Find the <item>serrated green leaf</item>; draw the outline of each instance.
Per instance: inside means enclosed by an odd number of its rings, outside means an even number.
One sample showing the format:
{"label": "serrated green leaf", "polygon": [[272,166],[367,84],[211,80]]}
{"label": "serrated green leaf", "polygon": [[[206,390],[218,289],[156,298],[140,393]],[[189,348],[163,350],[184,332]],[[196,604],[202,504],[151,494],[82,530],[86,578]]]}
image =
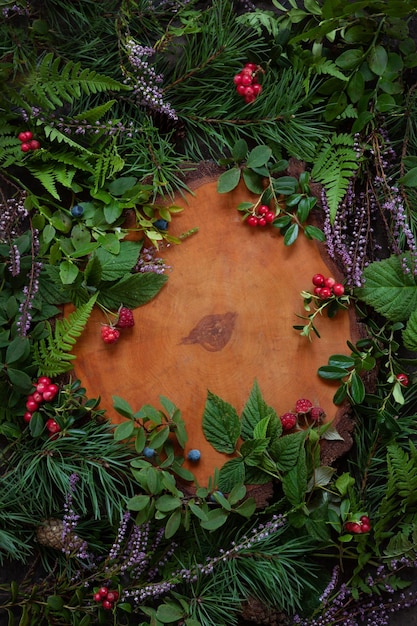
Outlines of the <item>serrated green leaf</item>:
{"label": "serrated green leaf", "polygon": [[403,257],[407,260],[411,268],[412,264],[409,253],[405,253],[400,256],[393,255],[387,259],[374,262],[365,268],[363,274],[365,283],[363,287],[355,290],[355,295],[368,304],[389,320],[394,322],[408,319],[417,307],[417,298],[416,279],[412,272],[404,274],[403,267]]}
{"label": "serrated green leaf", "polygon": [[[258,424],[266,418],[269,419],[271,415],[276,415],[275,411],[270,407],[266,403],[263,399],[261,391],[258,382],[255,380],[248,398],[243,409],[241,419],[241,437],[244,439],[251,439],[255,437],[254,431]],[[266,423],[265,430],[265,434],[267,425]]]}
{"label": "serrated green leaf", "polygon": [[217,184],[217,189],[218,193],[227,193],[231,191],[236,188],[239,183],[240,179],[241,172],[240,168],[234,167],[222,173],[219,177]]}
{"label": "serrated green leaf", "polygon": [[402,333],[402,337],[404,345],[408,350],[413,351],[417,351],[417,308],[411,314],[409,318],[405,328]]}
{"label": "serrated green leaf", "polygon": [[161,274],[157,274],[153,272],[130,274],[109,287],[102,286],[98,298],[99,303],[110,309],[118,309],[121,303],[127,307],[132,309],[147,303],[157,295],[167,280],[168,276]]}
{"label": "serrated green leaf", "polygon": [[101,279],[104,281],[113,281],[123,277],[136,265],[141,247],[142,246],[141,242],[131,241],[122,241],[120,244],[120,248],[118,254],[113,254],[102,248],[98,248],[92,255],[92,260],[96,259],[99,261],[101,268]]}
{"label": "serrated green leaf", "polygon": [[236,447],[236,443],[240,435],[240,422],[236,411],[231,405],[209,391],[208,392],[202,423],[203,431],[207,440],[217,451],[230,454],[234,452]]}
{"label": "serrated green leaf", "polygon": [[307,471],[305,449],[301,448],[296,465],[289,470],[283,477],[282,482],[283,490],[287,498],[292,505],[295,506],[302,504],[304,500],[305,494],[307,491]]}
{"label": "serrated green leaf", "polygon": [[287,472],[297,464],[299,456],[305,440],[306,434],[303,430],[299,432],[293,433],[275,439],[270,446],[269,451],[271,458],[275,461],[277,469],[281,472]]}
{"label": "serrated green leaf", "polygon": [[233,458],[225,463],[220,469],[219,474],[219,481],[218,483],[219,489],[226,493],[230,493],[234,486],[243,484],[245,481],[245,467],[242,458]]}

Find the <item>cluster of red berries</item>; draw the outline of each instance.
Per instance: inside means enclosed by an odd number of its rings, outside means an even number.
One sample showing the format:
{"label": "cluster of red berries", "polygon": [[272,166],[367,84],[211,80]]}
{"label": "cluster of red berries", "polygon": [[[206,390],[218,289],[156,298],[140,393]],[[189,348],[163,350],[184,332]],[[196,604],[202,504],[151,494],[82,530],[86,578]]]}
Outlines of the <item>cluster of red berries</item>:
{"label": "cluster of red berries", "polygon": [[366,515],[362,515],[358,521],[349,521],[345,523],[345,530],[350,533],[359,534],[368,533],[371,529],[370,518]]}
{"label": "cluster of red berries", "polygon": [[21,142],[21,151],[25,152],[37,150],[40,148],[40,142],[34,139],[33,140],[33,135],[31,131],[24,131],[19,133],[18,138]]}
{"label": "cluster of red berries", "polygon": [[333,296],[341,296],[345,293],[345,289],[343,285],[339,283],[332,277],[326,277],[321,274],[315,274],[312,278],[312,282],[314,286],[314,294],[321,299],[325,300],[330,298]]}
{"label": "cluster of red berries", "polygon": [[272,223],[275,218],[275,213],[270,210],[269,206],[265,205],[260,205],[257,209],[256,213],[251,213],[246,219],[246,223],[250,226],[254,227],[259,226],[265,226],[270,223]]}
{"label": "cluster of red berries", "polygon": [[107,610],[112,610],[115,604],[119,598],[119,593],[115,590],[109,590],[107,586],[103,586],[95,593],[93,597],[96,602],[100,602],[103,608]]}
{"label": "cluster of red berries", "polygon": [[246,63],[242,70],[237,74],[235,75],[233,80],[236,87],[237,93],[243,97],[246,103],[252,103],[261,92],[262,88],[258,81],[258,75],[261,70],[261,68],[255,64],[251,63]]}
{"label": "cluster of red berries", "polygon": [[[26,423],[28,423],[32,420],[33,413],[37,411],[42,403],[53,401],[59,390],[58,384],[52,383],[50,378],[45,376],[40,376],[35,384],[35,390],[27,397],[26,406],[27,410],[24,415],[23,418]],[[51,435],[58,433],[61,429],[58,423],[53,419],[51,418],[46,421],[45,426]]]}
{"label": "cluster of red berries", "polygon": [[280,416],[280,420],[284,431],[292,430],[297,424],[300,417],[306,417],[311,419],[312,421],[317,422],[321,420],[325,417],[325,412],[320,406],[314,406],[310,400],[303,398],[297,400],[294,411],[287,412]]}
{"label": "cluster of red berries", "polygon": [[133,327],[135,323],[132,311],[126,307],[121,306],[118,311],[118,315],[116,323],[114,325],[110,324],[106,324],[102,325],[101,330],[101,337],[104,343],[109,344],[113,344],[117,342],[120,336],[120,329],[128,328]]}

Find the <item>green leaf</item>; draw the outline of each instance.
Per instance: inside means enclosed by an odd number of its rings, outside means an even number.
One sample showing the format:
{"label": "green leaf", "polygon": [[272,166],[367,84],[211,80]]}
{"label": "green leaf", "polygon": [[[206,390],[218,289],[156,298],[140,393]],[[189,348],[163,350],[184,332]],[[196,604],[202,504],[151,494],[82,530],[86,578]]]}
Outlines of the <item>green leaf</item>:
{"label": "green leaf", "polygon": [[133,417],[133,410],[128,402],[122,398],[118,396],[112,396],[113,402],[113,406],[116,411],[124,417],[132,419]]}
{"label": "green leaf", "polygon": [[47,599],[47,605],[54,611],[59,611],[63,608],[64,604],[64,601],[60,596],[56,595],[49,595]]}
{"label": "green leaf", "polygon": [[219,481],[218,483],[219,489],[226,493],[230,493],[234,486],[243,484],[245,481],[245,466],[242,458],[233,458],[225,463],[219,470]]}
{"label": "green leaf", "polygon": [[299,227],[297,223],[292,223],[285,232],[284,237],[284,243],[287,247],[288,246],[292,245],[296,240],[298,236],[299,232]]}
{"label": "green leaf", "polygon": [[105,205],[103,209],[104,218],[108,224],[112,224],[122,215],[124,207],[123,203],[120,202],[114,199],[110,203]]}
{"label": "green leaf", "polygon": [[291,195],[296,193],[298,188],[298,181],[296,178],[288,176],[283,176],[278,178],[273,181],[273,185],[275,193],[285,195]]}
{"label": "green leaf", "polygon": [[287,472],[283,477],[282,482],[283,490],[288,500],[293,506],[297,506],[303,503],[306,491],[307,491],[307,471],[305,449],[302,447],[296,465]]}
{"label": "green leaf", "polygon": [[241,437],[244,439],[249,439],[253,438],[255,429],[260,422],[271,415],[276,415],[275,411],[270,407],[266,403],[263,399],[261,391],[257,381],[255,380],[248,398],[243,409],[241,419]]}
{"label": "green leaf", "polygon": [[204,434],[208,442],[218,451],[230,454],[235,451],[237,440],[240,435],[240,422],[236,411],[231,405],[209,391],[203,416],[202,425]]}
{"label": "green leaf", "polygon": [[321,378],[329,380],[340,380],[344,378],[347,374],[346,369],[340,367],[330,366],[323,366],[318,369],[318,374]]}
{"label": "green leaf", "polygon": [[133,187],[134,187],[138,179],[134,177],[120,177],[111,182],[108,186],[108,189],[112,195],[121,196]]}
{"label": "green leaf", "polygon": [[238,167],[234,167],[222,173],[219,177],[217,184],[217,189],[218,193],[227,193],[231,191],[236,188],[239,183],[240,179],[241,171]]}
{"label": "green leaf", "polygon": [[413,167],[415,168],[410,169],[403,177],[398,180],[399,183],[409,187],[417,187],[417,167]]}
{"label": "green leaf", "polygon": [[263,191],[262,179],[261,176],[252,170],[245,168],[242,172],[244,182],[249,191],[256,194],[261,194]]}
{"label": "green leaf", "polygon": [[413,267],[408,252],[400,256],[393,255],[387,259],[373,262],[364,269],[363,275],[365,282],[363,287],[354,291],[356,296],[371,306],[379,313],[383,315],[389,320],[394,322],[408,319],[417,307],[417,285],[413,273],[403,273],[403,259],[407,259],[409,267]]}
{"label": "green leaf", "polygon": [[31,436],[35,438],[40,436],[42,433],[44,429],[44,421],[43,417],[39,412],[35,412],[32,416],[32,417],[29,423],[29,428],[31,435]]}
{"label": "green leaf", "polygon": [[254,498],[249,498],[243,502],[237,507],[233,511],[246,518],[250,519],[255,512],[257,507],[256,502]]}
{"label": "green leaf", "polygon": [[248,150],[248,145],[246,141],[242,138],[237,141],[234,145],[232,149],[232,155],[233,159],[237,162],[239,162],[243,161],[246,157]]}
{"label": "green leaf", "polygon": [[332,366],[344,368],[348,370],[349,369],[355,366],[355,359],[351,356],[340,354],[336,354],[330,356],[328,360],[328,364]]}
{"label": "green leaf", "polygon": [[230,504],[233,506],[238,502],[244,498],[246,494],[246,487],[242,484],[235,484],[231,491],[229,493],[228,499]]}
{"label": "green leaf", "polygon": [[185,615],[185,611],[181,607],[176,604],[170,603],[160,604],[157,609],[156,614],[156,619],[165,624],[175,623],[182,619]]}
{"label": "green leaf", "polygon": [[311,225],[307,225],[304,229],[304,234],[310,239],[314,239],[323,242],[325,241],[326,237],[323,231],[319,228]]}
{"label": "green leaf", "polygon": [[17,336],[10,342],[7,348],[6,352],[6,356],[5,360],[6,364],[10,364],[18,362],[20,359],[28,357],[30,352],[30,345],[28,337],[23,337]]}
{"label": "green leaf", "polygon": [[181,499],[177,497],[165,494],[158,498],[155,504],[156,509],[162,512],[168,512],[172,511],[181,507]]}
{"label": "green leaf", "polygon": [[147,507],[150,503],[151,499],[149,495],[137,495],[130,498],[127,502],[127,509],[134,511],[141,511]]}
{"label": "green leaf", "polygon": [[129,438],[133,435],[135,428],[134,421],[128,421],[122,423],[117,426],[114,432],[114,437],[115,441],[121,441]]}
{"label": "green leaf", "polygon": [[349,81],[347,88],[347,92],[350,99],[354,104],[358,102],[363,95],[364,94],[365,84],[364,78],[361,72],[358,71],[353,74]]}
{"label": "green leaf", "polygon": [[252,168],[260,167],[267,164],[272,154],[272,149],[265,145],[259,145],[252,149],[248,156],[246,164],[247,167]]}
{"label": "green leaf", "polygon": [[353,402],[357,404],[361,404],[364,400],[366,391],[365,390],[364,384],[362,380],[359,375],[355,372],[353,372],[351,377],[350,384],[350,390],[349,392]]}
{"label": "green leaf", "polygon": [[168,539],[174,536],[180,527],[182,518],[180,509],[177,509],[171,514],[166,523],[165,528],[165,537]]}
{"label": "green leaf", "polygon": [[386,49],[382,45],[378,45],[372,48],[367,58],[368,64],[370,68],[376,75],[381,76],[384,74],[388,61],[388,55]]}
{"label": "green leaf", "polygon": [[335,62],[337,66],[344,70],[348,70],[353,69],[359,65],[362,61],[363,57],[363,49],[350,49],[344,51],[340,56],[335,59]]}
{"label": "green leaf", "polygon": [[221,527],[226,521],[228,517],[228,512],[221,508],[217,508],[208,512],[207,517],[209,518],[205,521],[201,521],[200,526],[205,529],[212,531],[217,529]]}
{"label": "green leaf", "polygon": [[77,266],[71,262],[66,260],[66,261],[61,262],[59,269],[59,273],[61,281],[65,285],[73,284],[75,281],[79,273]]}
{"label": "green leaf", "polygon": [[102,248],[98,248],[92,255],[92,260],[96,259],[99,261],[101,268],[101,279],[105,281],[113,281],[123,277],[136,265],[141,247],[142,246],[141,242],[131,241],[122,241],[120,244],[120,249],[117,255],[113,254]]}
{"label": "green leaf", "polygon": [[152,434],[149,439],[150,446],[156,449],[160,448],[165,442],[168,439],[170,431],[170,426],[166,425],[158,431],[154,430]]}
{"label": "green leaf", "polygon": [[275,461],[277,469],[281,472],[287,472],[296,465],[306,437],[306,432],[302,431],[300,432],[292,433],[276,439],[272,442],[269,450],[271,458]]}
{"label": "green leaf", "polygon": [[16,387],[24,392],[29,392],[33,385],[30,376],[23,371],[8,367],[7,372],[10,382]]}
{"label": "green leaf", "polygon": [[404,346],[409,350],[413,351],[417,351],[417,308],[411,314],[402,335]]}
{"label": "green leaf", "polygon": [[98,300],[102,305],[110,309],[118,309],[121,303],[125,306],[132,309],[147,303],[157,295],[167,280],[167,276],[162,274],[157,274],[153,272],[132,274],[122,279],[115,284],[105,288],[103,286],[99,293]]}

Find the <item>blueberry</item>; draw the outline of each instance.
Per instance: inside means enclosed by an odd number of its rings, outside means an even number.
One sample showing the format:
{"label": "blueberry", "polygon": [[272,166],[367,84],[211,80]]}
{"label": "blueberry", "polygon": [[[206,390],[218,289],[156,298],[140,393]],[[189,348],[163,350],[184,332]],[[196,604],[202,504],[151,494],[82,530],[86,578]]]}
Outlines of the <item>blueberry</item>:
{"label": "blueberry", "polygon": [[84,210],[82,206],[78,205],[74,205],[71,209],[71,214],[72,216],[77,218],[82,216],[84,212]]}
{"label": "blueberry", "polygon": [[143,451],[144,456],[147,458],[152,458],[155,454],[156,453],[154,449],[149,447],[145,447]]}
{"label": "blueberry", "polygon": [[222,492],[217,490],[212,494],[210,496],[210,501],[213,502],[217,502],[216,497],[215,499],[215,494],[217,494],[219,496],[223,496],[223,494]]}
{"label": "blueberry", "polygon": [[201,457],[201,452],[197,449],[193,449],[189,451],[187,457],[189,461],[195,462],[199,461]]}
{"label": "blueberry", "polygon": [[160,230],[167,230],[168,228],[168,221],[167,221],[163,219],[157,219],[152,225]]}

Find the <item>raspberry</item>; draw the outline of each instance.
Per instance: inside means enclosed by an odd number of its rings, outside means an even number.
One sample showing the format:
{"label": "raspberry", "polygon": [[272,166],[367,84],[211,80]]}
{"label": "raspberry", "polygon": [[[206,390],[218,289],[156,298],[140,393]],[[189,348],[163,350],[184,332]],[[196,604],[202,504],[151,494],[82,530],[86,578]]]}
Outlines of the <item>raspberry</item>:
{"label": "raspberry", "polygon": [[295,426],[297,422],[297,417],[294,413],[288,412],[280,416],[280,420],[282,425],[283,430],[290,430],[295,427]]}
{"label": "raspberry", "polygon": [[131,310],[125,307],[121,307],[118,312],[118,319],[116,325],[117,328],[124,328],[133,327],[135,323],[134,320],[133,314]]}
{"label": "raspberry", "polygon": [[302,399],[297,400],[295,407],[296,412],[299,413],[307,413],[312,409],[313,405],[311,401],[307,399],[302,398]]}
{"label": "raspberry", "polygon": [[117,342],[119,338],[120,334],[119,330],[111,326],[107,325],[103,325],[101,329],[101,336],[104,343],[109,344],[113,344]]}
{"label": "raspberry", "polygon": [[317,421],[324,418],[325,416],[325,411],[320,407],[312,407],[310,411],[310,416],[312,420]]}
{"label": "raspberry", "polygon": [[201,455],[200,451],[196,449],[193,449],[189,451],[187,457],[189,461],[195,462],[199,461],[201,457]]}

